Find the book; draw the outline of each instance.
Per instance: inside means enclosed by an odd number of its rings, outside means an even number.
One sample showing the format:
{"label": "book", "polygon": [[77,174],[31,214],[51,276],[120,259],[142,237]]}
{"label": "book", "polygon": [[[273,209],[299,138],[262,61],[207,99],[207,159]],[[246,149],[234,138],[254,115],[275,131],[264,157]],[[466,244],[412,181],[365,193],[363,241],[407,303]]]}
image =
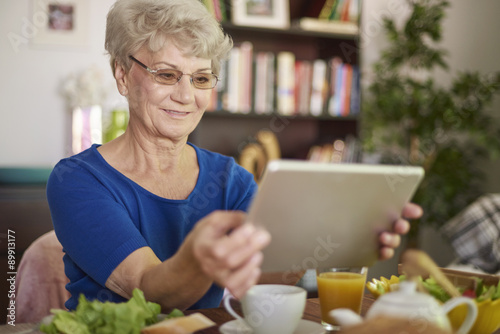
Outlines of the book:
{"label": "book", "polygon": [[217,85],[215,89],[217,92],[217,99],[216,106],[214,110],[222,110],[226,108],[227,106],[225,102],[227,98],[228,74],[228,65],[229,59],[225,59],[221,61],[221,66],[219,76],[219,80]]}
{"label": "book", "polygon": [[341,116],[346,116],[350,114],[350,108],[352,81],[352,65],[348,64],[345,64],[345,66],[343,76],[343,82],[342,84],[343,88],[342,103]]}
{"label": "book", "polygon": [[265,114],[272,113],[274,104],[274,74],[275,70],[274,65],[274,54],[270,52],[257,52],[255,56],[255,69],[254,92],[254,111],[258,114]]}
{"label": "book", "polygon": [[309,31],[322,32],[334,34],[339,34],[353,36],[357,36],[359,33],[359,27],[357,23],[349,21],[323,20],[315,18],[304,17],[297,20],[295,24],[301,29]]}
{"label": "book", "polygon": [[358,139],[352,135],[348,135],[345,139],[345,146],[343,154],[342,162],[347,163],[356,163],[360,161],[361,159],[361,145]]}
{"label": "book", "polygon": [[317,17],[317,18],[322,19],[328,19],[330,16],[336,5],[337,1],[338,0],[326,0],[321,11]]}
{"label": "book", "polygon": [[351,96],[350,109],[350,113],[353,115],[358,115],[360,111],[361,107],[360,105],[361,103],[360,78],[359,67],[357,66],[353,66],[352,77]]}
{"label": "book", "polygon": [[295,91],[294,93],[295,85],[295,54],[291,52],[283,51],[278,53],[277,58],[277,110],[280,115],[292,115],[295,110]]}
{"label": "book", "polygon": [[238,96],[239,100],[240,112],[246,114],[248,114],[252,109],[252,100],[253,95],[252,93],[253,87],[252,83],[253,75],[253,46],[251,42],[246,41],[240,44],[240,67],[239,72],[240,88]]}
{"label": "book", "polygon": [[340,116],[341,114],[342,89],[343,80],[344,64],[340,63],[336,65],[335,73],[335,77],[334,84],[335,84],[334,93],[330,98],[328,109],[330,116]]}
{"label": "book", "polygon": [[296,108],[296,114],[300,114],[305,116],[310,113],[310,106],[312,86],[312,62],[304,60],[302,61],[296,61],[296,82],[295,86]]}
{"label": "book", "polygon": [[267,91],[266,96],[266,110],[268,110],[268,113],[272,113],[275,110],[277,102],[276,101],[276,57],[274,53],[269,52],[267,56],[267,73],[266,80],[267,78],[266,87]]}
{"label": "book", "polygon": [[216,19],[220,22],[224,22],[227,21],[227,17],[226,8],[224,1],[225,0],[213,0],[213,5]]}
{"label": "book", "polygon": [[349,9],[349,21],[354,22],[359,24],[360,9],[361,3],[360,5],[360,0],[351,0],[350,6]]}
{"label": "book", "polygon": [[215,17],[217,17],[216,15],[215,8],[213,0],[202,0],[202,2],[205,6],[210,14],[211,14]]}
{"label": "book", "polygon": [[307,5],[304,10],[303,15],[305,17],[312,17],[317,18],[320,16],[321,12],[325,6],[327,0],[309,0]]}
{"label": "book", "polygon": [[338,72],[341,70],[342,60],[340,57],[334,57],[329,61],[330,77],[329,86],[328,105],[327,110],[328,108],[328,113],[332,116],[338,116],[336,113],[336,108],[335,103],[339,103],[335,100],[338,98],[338,90],[341,86],[337,85],[337,80],[339,80],[339,76]]}
{"label": "book", "polygon": [[310,102],[310,114],[314,116],[318,116],[322,114],[324,108],[326,96],[328,88],[327,83],[327,65],[325,60],[320,59],[316,59],[313,63],[312,78],[312,84]]}
{"label": "book", "polygon": [[239,47],[233,47],[230,52],[228,64],[228,71],[227,92],[226,97],[223,102],[224,102],[224,109],[228,110],[233,113],[238,113],[240,110],[240,102],[239,95],[240,97],[241,76],[240,71],[241,51]]}

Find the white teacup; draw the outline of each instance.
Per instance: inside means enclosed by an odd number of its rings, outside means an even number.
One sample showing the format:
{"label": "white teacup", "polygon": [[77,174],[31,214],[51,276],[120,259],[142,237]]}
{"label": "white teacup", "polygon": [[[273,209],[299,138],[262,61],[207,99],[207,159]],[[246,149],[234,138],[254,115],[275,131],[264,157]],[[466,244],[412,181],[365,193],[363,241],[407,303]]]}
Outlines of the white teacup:
{"label": "white teacup", "polygon": [[232,316],[247,324],[252,329],[254,334],[292,334],[297,327],[303,315],[305,307],[307,294],[305,289],[296,286],[267,284],[262,284],[251,287],[241,301],[240,300],[244,319],[231,308],[230,301],[235,298],[229,294],[224,300],[224,307]]}

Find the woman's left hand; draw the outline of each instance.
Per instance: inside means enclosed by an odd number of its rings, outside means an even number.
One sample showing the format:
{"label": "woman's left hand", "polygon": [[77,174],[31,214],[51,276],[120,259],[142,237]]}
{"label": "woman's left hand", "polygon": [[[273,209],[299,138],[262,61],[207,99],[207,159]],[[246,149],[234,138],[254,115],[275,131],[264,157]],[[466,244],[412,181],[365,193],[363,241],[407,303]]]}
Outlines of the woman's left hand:
{"label": "woman's left hand", "polygon": [[392,258],[394,255],[394,249],[400,245],[401,239],[401,235],[407,234],[410,229],[410,223],[405,219],[416,219],[422,217],[423,211],[421,207],[413,203],[409,203],[403,208],[402,217],[395,222],[393,229],[393,232],[384,232],[380,234],[379,240],[381,244],[380,252],[379,257],[382,260],[386,260]]}

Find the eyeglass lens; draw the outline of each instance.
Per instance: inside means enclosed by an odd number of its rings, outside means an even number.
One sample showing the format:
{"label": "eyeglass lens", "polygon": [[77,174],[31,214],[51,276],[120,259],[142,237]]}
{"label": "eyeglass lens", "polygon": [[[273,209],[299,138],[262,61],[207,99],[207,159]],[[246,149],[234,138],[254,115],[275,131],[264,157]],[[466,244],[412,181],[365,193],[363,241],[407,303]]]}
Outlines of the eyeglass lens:
{"label": "eyeglass lens", "polygon": [[164,84],[169,85],[173,85],[180,81],[183,75],[187,75],[191,76],[193,85],[197,88],[204,89],[210,89],[214,87],[217,83],[217,79],[215,75],[210,73],[203,73],[185,74],[178,70],[170,69],[162,69],[157,71],[155,77],[158,82]]}

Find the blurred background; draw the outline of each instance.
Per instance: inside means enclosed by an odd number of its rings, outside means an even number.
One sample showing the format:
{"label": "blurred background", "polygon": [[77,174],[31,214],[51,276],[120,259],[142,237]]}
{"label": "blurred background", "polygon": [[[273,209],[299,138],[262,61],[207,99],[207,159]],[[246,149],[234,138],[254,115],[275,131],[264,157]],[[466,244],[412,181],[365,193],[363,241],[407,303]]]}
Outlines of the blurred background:
{"label": "blurred background", "polygon": [[[54,40],[42,33],[40,16],[47,1],[39,0],[0,0],[0,167],[41,167],[49,169],[62,158],[73,153],[71,135],[73,108],[62,92],[71,90],[71,76],[80,74],[91,69],[98,79],[94,79],[96,92],[106,93],[99,97],[103,119],[109,119],[112,111],[126,108],[125,102],[115,89],[112,75],[104,48],[104,39],[106,15],[114,0],[81,0],[74,2],[82,8],[80,15],[67,20],[71,13],[62,7],[53,11],[61,17],[60,25],[54,23],[53,28],[63,30],[76,25],[75,34],[64,40]],[[453,0],[444,20],[442,47],[448,50],[449,72],[437,71],[434,76],[438,83],[449,85],[451,76],[462,70],[479,71],[486,74],[500,70],[500,42],[498,37],[500,33],[500,2],[493,0]],[[381,17],[385,15],[403,16],[399,7],[400,0],[368,0],[363,2],[361,20],[360,62],[362,87],[365,79],[369,78],[372,64],[379,59],[380,53],[388,44],[382,28]],[[454,255],[449,245],[431,228],[421,229],[420,247],[429,252],[438,264],[444,266],[454,259]],[[486,159],[474,162],[487,174],[486,192],[500,192],[500,161],[490,161]],[[378,264],[369,271],[372,278],[396,272],[397,255],[393,260]],[[492,115],[500,123],[500,100],[497,96],[491,109]],[[10,224],[6,219],[5,212],[0,212],[0,219],[5,227]]]}

